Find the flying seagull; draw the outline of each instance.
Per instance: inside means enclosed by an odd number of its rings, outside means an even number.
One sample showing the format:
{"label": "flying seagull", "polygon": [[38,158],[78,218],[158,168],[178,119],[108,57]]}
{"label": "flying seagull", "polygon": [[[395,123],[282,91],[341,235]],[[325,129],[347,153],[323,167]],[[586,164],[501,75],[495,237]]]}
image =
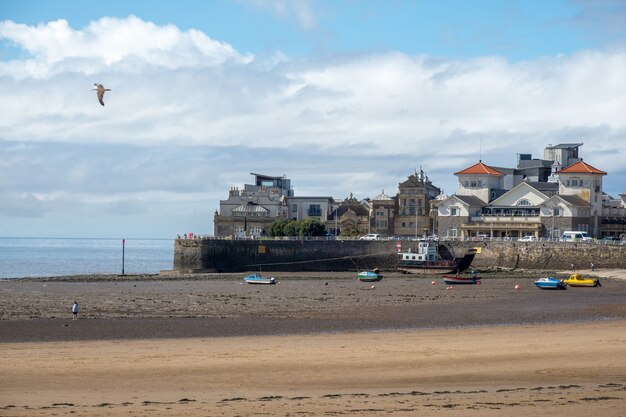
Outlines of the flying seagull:
{"label": "flying seagull", "polygon": [[105,105],[103,99],[105,91],[111,91],[111,89],[105,88],[102,84],[94,83],[95,88],[92,88],[92,91],[96,91],[98,99],[101,105],[103,106]]}

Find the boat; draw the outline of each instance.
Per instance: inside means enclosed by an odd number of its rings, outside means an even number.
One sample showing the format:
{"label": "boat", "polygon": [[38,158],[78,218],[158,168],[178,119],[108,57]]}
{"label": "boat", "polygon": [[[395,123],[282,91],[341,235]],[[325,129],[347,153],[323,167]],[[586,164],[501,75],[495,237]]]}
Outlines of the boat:
{"label": "boat", "polygon": [[359,272],[357,275],[358,280],[362,282],[375,282],[379,281],[384,277],[378,271],[374,270],[375,271],[367,271]]}
{"label": "boat", "polygon": [[244,281],[249,284],[276,284],[277,280],[273,277],[266,277],[262,276],[259,274],[254,273],[244,277]]}
{"label": "boat", "polygon": [[577,273],[575,274],[571,274],[567,279],[563,280],[566,285],[573,287],[594,287],[601,286],[599,279],[595,278],[586,278]]}
{"label": "boat", "polygon": [[550,277],[545,277],[537,279],[534,283],[538,288],[543,289],[566,289],[566,286],[563,280],[560,280],[556,278]]}
{"label": "boat", "polygon": [[475,284],[480,283],[481,279],[480,277],[474,274],[464,275],[457,274],[455,275],[443,275],[444,282],[448,285],[467,284]]}
{"label": "boat", "polygon": [[[459,274],[467,269],[471,264],[476,253],[476,249],[472,248],[467,251],[463,257],[454,257],[445,245],[440,245],[435,241],[420,241],[416,250],[411,250],[404,252],[398,252],[398,260],[397,267],[398,271],[405,273],[430,274]],[[443,254],[445,248],[445,257]]]}

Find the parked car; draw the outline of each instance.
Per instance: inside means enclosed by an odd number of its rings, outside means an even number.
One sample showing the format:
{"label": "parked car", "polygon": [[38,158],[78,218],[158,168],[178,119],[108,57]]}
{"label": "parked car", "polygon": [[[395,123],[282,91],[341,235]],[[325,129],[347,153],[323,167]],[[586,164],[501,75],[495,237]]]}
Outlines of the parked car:
{"label": "parked car", "polygon": [[518,241],[521,242],[528,242],[535,241],[537,240],[535,236],[531,235],[527,236],[524,236],[519,238]]}
{"label": "parked car", "polygon": [[578,241],[587,242],[592,240],[592,238],[586,233],[588,232],[580,231],[565,231],[562,236],[561,239],[563,241]]}
{"label": "parked car", "polygon": [[378,234],[369,234],[359,237],[359,240],[380,240],[381,236]]}

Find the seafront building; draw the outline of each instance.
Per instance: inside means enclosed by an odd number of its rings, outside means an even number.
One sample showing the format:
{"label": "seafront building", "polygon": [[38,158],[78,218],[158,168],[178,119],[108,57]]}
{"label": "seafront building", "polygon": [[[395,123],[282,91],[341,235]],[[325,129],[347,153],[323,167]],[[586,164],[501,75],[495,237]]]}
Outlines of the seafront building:
{"label": "seafront building", "polygon": [[[483,237],[504,238],[516,238],[526,236],[559,238],[565,230],[584,231],[595,237],[606,235],[618,236],[625,231],[619,227],[624,212],[619,210],[615,199],[606,198],[602,191],[602,179],[607,173],[583,161],[579,156],[579,148],[583,143],[574,143],[547,147],[544,151],[544,160],[532,159],[529,154],[518,157],[518,167],[513,169],[489,166],[481,161],[454,174],[458,177],[457,193],[437,202],[436,219],[438,235],[454,238]],[[613,210],[614,214],[611,228],[606,227],[608,210]]]}
{"label": "seafront building", "polygon": [[358,200],[351,194],[342,201],[337,201],[329,196],[296,196],[291,186],[291,181],[284,176],[274,176],[252,173],[255,183],[244,185],[243,190],[236,187],[230,189],[228,198],[220,201],[220,206],[213,216],[215,236],[237,238],[263,237],[268,234],[272,223],[276,220],[302,220],[308,218],[315,218],[325,225],[326,229],[330,235],[346,235],[350,236],[375,233],[387,236],[395,235],[416,237],[432,233],[435,225],[429,214],[431,209],[430,203],[441,191],[436,188],[421,169],[399,184],[397,195],[390,197],[383,193],[373,199]]}
{"label": "seafront building", "polygon": [[454,173],[458,180],[457,192],[449,196],[442,194],[423,171],[415,172],[398,184],[397,192],[391,196],[383,191],[372,199],[358,200],[351,194],[341,202],[330,196],[296,196],[287,177],[251,173],[255,183],[231,188],[227,200],[220,200],[220,206],[214,215],[215,236],[235,238],[262,237],[268,235],[272,222],[279,220],[315,218],[324,224],[329,234],[350,236],[374,233],[390,237],[418,237],[436,234],[440,237],[455,238],[489,237],[494,238],[516,238],[527,236],[538,238],[559,238],[565,230],[584,231],[595,237],[611,236],[617,238],[626,237],[626,192],[615,199],[602,192],[602,182],[606,172],[580,159],[579,150],[583,143],[566,143],[545,147],[543,159],[533,158],[531,154],[518,154],[516,168],[490,166],[481,161]]}

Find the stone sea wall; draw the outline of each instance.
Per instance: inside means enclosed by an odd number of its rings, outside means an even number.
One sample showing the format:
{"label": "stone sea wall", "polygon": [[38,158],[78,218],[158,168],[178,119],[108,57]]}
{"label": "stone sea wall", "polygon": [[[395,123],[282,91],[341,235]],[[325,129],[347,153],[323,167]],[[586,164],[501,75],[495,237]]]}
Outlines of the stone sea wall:
{"label": "stone sea wall", "polygon": [[[233,272],[256,271],[344,271],[379,268],[384,271],[396,270],[396,241],[325,240],[321,241],[251,240],[177,239],[174,243],[174,272]],[[469,248],[480,248],[472,265],[479,269],[505,268],[510,269],[542,269],[569,270],[573,264],[576,269],[587,269],[592,261],[599,268],[626,268],[626,245],[605,245],[597,243],[543,242],[493,242],[489,241],[467,242],[445,242],[446,247],[439,248],[443,253],[447,250],[455,256],[462,256]],[[415,249],[417,242],[402,241],[402,250]]]}
{"label": "stone sea wall", "polygon": [[470,247],[480,248],[480,252],[474,259],[473,266],[480,269],[494,268],[527,269],[541,269],[570,270],[572,263],[575,269],[589,269],[592,262],[599,268],[626,268],[626,245],[609,245],[600,243],[552,242],[526,242],[508,241],[498,242],[482,241],[480,242],[450,242],[449,246],[457,251]]}

